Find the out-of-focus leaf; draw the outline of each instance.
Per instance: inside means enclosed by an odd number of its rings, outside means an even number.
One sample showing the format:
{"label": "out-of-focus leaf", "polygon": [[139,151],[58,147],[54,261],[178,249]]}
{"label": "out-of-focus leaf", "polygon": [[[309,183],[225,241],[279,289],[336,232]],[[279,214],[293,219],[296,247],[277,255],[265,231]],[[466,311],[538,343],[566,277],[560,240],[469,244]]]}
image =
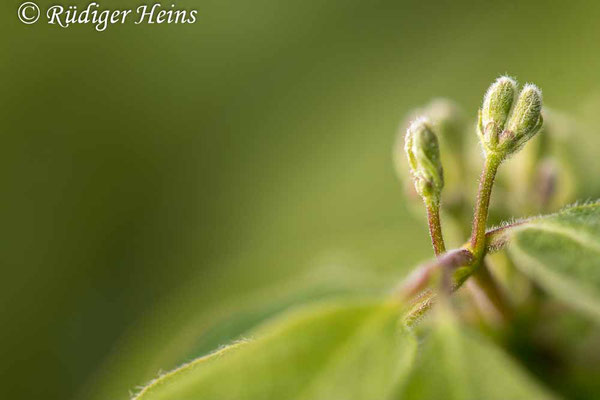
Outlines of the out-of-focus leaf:
{"label": "out-of-focus leaf", "polygon": [[303,308],[284,315],[264,325],[252,335],[255,339],[225,349],[212,356],[197,360],[159,378],[146,387],[136,399],[141,400],[190,400],[194,399],[213,400],[287,399],[324,400],[337,399],[358,400],[385,399],[406,375],[415,353],[416,344],[411,334],[402,328],[399,322],[399,304],[368,301],[350,303],[325,303]]}
{"label": "out-of-focus leaf", "polygon": [[[97,377],[94,387],[89,389],[94,399],[128,399],[130,389],[155,377],[158,371],[170,370],[206,354],[222,345],[242,339],[253,329],[270,318],[299,306],[334,299],[362,298],[380,293],[399,278],[382,274],[375,274],[361,268],[355,268],[339,265],[326,265],[296,274],[292,277],[251,290],[237,290],[239,296],[232,298],[230,286],[218,299],[211,300],[204,297],[192,302],[188,295],[166,302],[155,312],[155,316],[135,334],[123,341],[103,370],[109,373]],[[190,289],[196,291],[196,285],[191,285]],[[144,330],[152,333],[143,335]],[[197,306],[199,311],[192,311]]]}
{"label": "out-of-focus leaf", "polygon": [[539,133],[532,138],[522,150],[512,156],[500,169],[494,190],[495,203],[500,208],[505,208],[509,216],[521,216],[529,214],[553,212],[574,201],[581,196],[589,195],[590,191],[581,190],[586,186],[584,182],[586,177],[584,172],[575,168],[576,162],[585,164],[588,157],[583,157],[579,138],[581,127],[572,118],[558,111],[544,107],[543,113],[544,123]]}
{"label": "out-of-focus leaf", "polygon": [[436,310],[432,327],[424,341],[406,385],[395,398],[406,400],[435,400],[439,399],[456,400],[476,399],[497,400],[531,400],[550,399],[555,398],[537,383],[501,349],[483,337],[462,327],[445,304],[441,303]]}
{"label": "out-of-focus leaf", "polygon": [[571,207],[553,215],[533,219],[506,229],[502,233],[494,236],[508,243],[508,250],[518,268],[550,293],[570,305],[600,321],[600,202]]}
{"label": "out-of-focus leaf", "polygon": [[339,298],[349,298],[355,295],[348,288],[321,285],[292,292],[288,294],[273,297],[271,301],[255,302],[240,305],[239,310],[227,312],[199,333],[197,330],[197,337],[185,349],[181,356],[186,358],[180,361],[188,360],[209,352],[223,343],[227,343],[240,339],[248,332],[263,322],[287,310],[296,306],[334,297]]}

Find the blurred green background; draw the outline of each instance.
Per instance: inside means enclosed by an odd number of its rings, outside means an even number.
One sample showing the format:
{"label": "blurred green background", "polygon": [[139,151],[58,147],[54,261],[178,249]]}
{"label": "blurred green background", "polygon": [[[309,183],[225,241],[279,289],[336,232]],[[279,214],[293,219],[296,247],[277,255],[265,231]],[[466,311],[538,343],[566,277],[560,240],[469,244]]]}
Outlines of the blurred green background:
{"label": "blurred green background", "polygon": [[[154,376],[163,365],[160,360],[178,334],[192,339],[196,328],[185,328],[189,321],[212,311],[270,285],[276,287],[310,270],[322,271],[340,265],[366,269],[379,276],[402,276],[413,263],[430,256],[426,227],[407,211],[390,155],[398,124],[409,110],[441,95],[455,99],[474,117],[486,86],[501,73],[510,73],[521,81],[533,81],[543,88],[546,104],[574,113],[600,89],[600,2],[545,2],[294,0],[181,0],[167,3],[200,11],[195,25],[123,25],[98,34],[91,26],[55,27],[41,21],[28,27],[16,19],[20,1],[8,0],[0,4],[1,18],[0,175],[1,265],[0,314],[0,399],[126,399],[129,391]],[[104,1],[102,7],[135,8],[140,1]],[[87,2],[75,0],[58,4],[86,6]],[[55,2],[38,1],[42,10]]]}

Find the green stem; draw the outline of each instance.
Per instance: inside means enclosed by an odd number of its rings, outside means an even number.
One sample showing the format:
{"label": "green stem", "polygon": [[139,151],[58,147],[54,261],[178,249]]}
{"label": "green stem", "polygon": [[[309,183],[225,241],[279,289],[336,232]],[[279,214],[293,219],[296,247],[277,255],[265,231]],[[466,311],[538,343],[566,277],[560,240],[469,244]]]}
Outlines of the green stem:
{"label": "green stem", "polygon": [[427,201],[425,204],[427,213],[428,221],[429,231],[433,246],[435,255],[438,256],[442,254],[446,251],[445,245],[442,233],[440,217],[439,210],[439,203],[432,201]]}
{"label": "green stem", "polygon": [[[505,320],[510,320],[512,313],[512,308],[482,261],[478,261],[481,268],[477,268],[477,263],[468,247],[470,243],[465,243],[462,248],[451,250],[434,260],[417,268],[402,284],[397,293],[400,299],[411,304],[404,318],[404,322],[410,326],[415,325],[437,300],[437,293],[429,288],[432,281],[446,270],[454,274],[451,291],[457,291],[470,276],[474,278],[473,282],[488,299],[489,303],[494,305],[498,312]],[[488,233],[488,240],[497,234],[496,230]]]}
{"label": "green stem", "polygon": [[473,253],[478,264],[484,256],[485,250],[485,233],[489,207],[492,189],[496,173],[501,162],[500,158],[489,154],[486,159],[480,179],[478,194],[474,217],[470,242]]}
{"label": "green stem", "polygon": [[[454,274],[451,291],[458,289],[471,275],[474,279],[474,283],[482,292],[503,317],[509,317],[510,309],[496,283],[485,266],[483,260],[486,253],[486,226],[493,184],[499,166],[503,158],[493,155],[487,155],[480,180],[476,206],[469,246],[462,250],[470,256],[464,258],[448,257],[454,253],[449,253],[447,257],[440,258],[437,263],[427,266],[416,276],[415,281],[405,287],[405,294],[415,293],[415,288],[424,288],[432,276],[432,271],[448,268],[454,269]],[[416,300],[414,306],[404,319],[408,325],[414,324],[435,302],[436,294],[429,290],[424,290]],[[429,222],[430,234],[437,254],[439,249],[445,249],[441,233],[441,229],[439,221],[439,209],[434,202],[426,202]]]}
{"label": "green stem", "polygon": [[[468,250],[463,248],[452,250],[447,252],[431,262],[416,269],[409,278],[405,280],[398,292],[400,297],[404,301],[409,301],[410,306],[404,319],[405,323],[410,326],[416,323],[431,307],[435,302],[437,298],[437,293],[428,288],[432,280],[439,279],[440,275],[447,274],[451,274],[461,267],[468,267],[472,264],[473,258],[472,253]],[[451,292],[459,288],[462,282],[457,281],[449,288]]]}
{"label": "green stem", "polygon": [[501,163],[502,158],[492,155],[488,155],[486,159],[479,183],[479,187],[473,223],[470,245],[473,252],[474,259],[472,275],[473,283],[487,298],[490,303],[505,320],[509,318],[510,312],[510,308],[499,288],[489,271],[483,259],[486,252],[486,225],[489,211],[489,207],[493,185],[498,168]]}

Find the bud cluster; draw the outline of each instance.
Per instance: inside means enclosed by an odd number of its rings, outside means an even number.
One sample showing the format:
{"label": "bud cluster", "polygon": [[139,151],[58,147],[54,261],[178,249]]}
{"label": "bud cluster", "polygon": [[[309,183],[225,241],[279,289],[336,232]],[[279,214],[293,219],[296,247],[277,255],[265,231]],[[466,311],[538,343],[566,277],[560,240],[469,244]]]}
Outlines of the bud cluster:
{"label": "bud cluster", "polygon": [[[470,248],[474,256],[481,258],[485,252],[485,232],[493,183],[500,164],[508,157],[516,152],[539,131],[542,125],[542,93],[534,84],[526,84],[519,93],[516,81],[508,77],[500,77],[490,87],[484,97],[483,105],[478,114],[477,132],[485,153],[486,160],[480,179],[471,234]],[[440,132],[447,151],[445,161],[452,161],[454,154],[459,162],[455,164],[461,172],[460,178],[464,181],[468,164],[465,160],[461,137],[461,131],[464,125],[455,107],[447,101],[437,101],[420,111],[431,119],[420,117],[411,123],[406,132],[404,143],[404,149],[408,159],[408,166],[413,179],[415,190],[425,203],[432,242],[436,256],[442,254],[445,250],[440,218],[440,203],[442,190],[444,186],[444,171],[440,154],[440,145],[435,131]],[[553,175],[547,178],[540,190],[545,200],[554,189]],[[458,203],[460,207],[448,208],[460,215],[465,211],[464,203]],[[449,171],[453,171],[451,162]]]}
{"label": "bud cluster", "polygon": [[485,95],[482,108],[479,112],[478,133],[486,155],[493,155],[502,159],[516,152],[531,138],[536,134],[542,125],[543,121],[541,113],[542,105],[542,93],[534,84],[526,84],[518,95],[517,83],[510,77],[499,77],[490,87]]}

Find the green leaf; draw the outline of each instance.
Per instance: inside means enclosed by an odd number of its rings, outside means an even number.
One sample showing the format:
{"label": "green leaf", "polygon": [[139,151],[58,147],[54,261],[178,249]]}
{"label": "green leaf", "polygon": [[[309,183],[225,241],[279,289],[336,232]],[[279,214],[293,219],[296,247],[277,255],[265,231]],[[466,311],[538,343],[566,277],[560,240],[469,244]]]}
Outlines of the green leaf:
{"label": "green leaf", "polygon": [[[309,268],[293,264],[297,272],[284,277],[265,277],[260,285],[251,282],[250,273],[238,271],[229,278],[214,282],[215,291],[198,281],[193,281],[176,296],[168,297],[153,309],[152,313],[136,324],[111,353],[85,389],[88,398],[96,400],[115,399],[124,400],[129,399],[131,389],[156,377],[158,371],[168,371],[210,352],[225,344],[234,342],[248,336],[248,332],[275,316],[302,305],[336,299],[363,298],[389,291],[389,287],[401,277],[403,272],[396,262],[397,257],[391,257],[387,262],[401,272],[386,273],[373,267],[359,264],[351,257],[336,253],[321,258]],[[397,248],[397,240],[387,240],[378,235],[372,235],[376,243]],[[253,264],[245,264],[249,270],[259,267]]]}
{"label": "green leaf", "polygon": [[387,398],[398,383],[406,376],[415,353],[416,344],[414,338],[398,323],[400,308],[398,304],[367,301],[349,303],[326,303],[302,308],[286,314],[262,326],[252,335],[255,339],[235,344],[207,357],[199,359],[161,377],[151,383],[137,396],[136,400],[272,400],[292,399],[315,400],[322,399],[367,400]]}
{"label": "green leaf", "polygon": [[495,400],[535,400],[555,398],[532,379],[523,369],[498,347],[485,338],[461,326],[449,309],[446,304],[440,303],[435,311],[432,329],[424,340],[413,369],[407,380],[407,384],[395,398],[405,400],[435,400],[439,399],[454,400],[478,399]]}
{"label": "green leaf", "polygon": [[[274,290],[263,289],[258,296],[248,296],[243,300],[227,309],[221,308],[215,311],[218,316],[211,321],[202,320],[201,329],[197,327],[199,323],[190,322],[190,327],[186,327],[188,332],[193,332],[194,341],[188,340],[183,352],[179,355],[178,360],[173,366],[207,353],[224,343],[228,343],[243,339],[244,335],[262,323],[288,310],[301,305],[325,301],[329,299],[339,299],[364,298],[366,294],[381,292],[380,288],[372,282],[372,277],[357,271],[345,270],[346,275],[333,281],[331,277],[327,277],[319,281],[311,281],[307,283],[298,282],[300,278],[296,280],[294,287],[280,285]],[[363,279],[360,283],[355,279]]]}
{"label": "green leaf", "polygon": [[518,268],[545,289],[549,293],[600,322],[600,202],[571,207],[551,216],[536,218],[508,228],[500,235],[495,235],[496,239],[501,236],[508,244],[508,250]]}

